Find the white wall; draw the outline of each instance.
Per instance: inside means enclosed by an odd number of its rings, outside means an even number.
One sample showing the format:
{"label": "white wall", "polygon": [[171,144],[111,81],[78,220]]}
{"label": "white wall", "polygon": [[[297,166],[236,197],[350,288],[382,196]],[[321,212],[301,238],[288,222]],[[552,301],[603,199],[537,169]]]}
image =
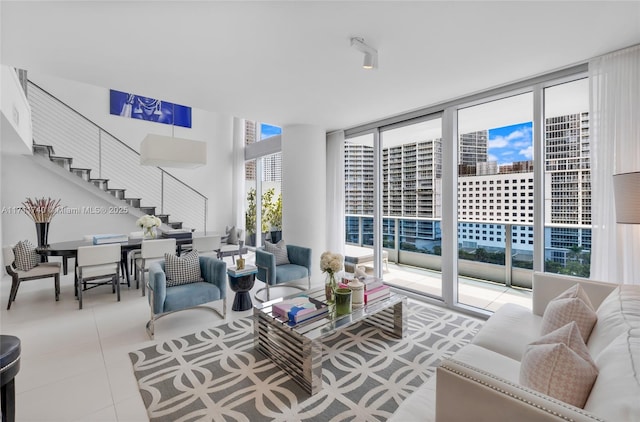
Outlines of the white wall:
{"label": "white wall", "polygon": [[[233,224],[232,199],[233,125],[233,117],[225,115],[192,108],[192,128],[173,127],[175,137],[207,142],[207,165],[199,168],[190,170],[166,168],[167,171],[209,198],[208,207],[207,231],[223,232],[225,226]],[[29,79],[67,104],[139,152],[140,143],[149,132],[169,136],[173,133],[170,125],[109,115],[109,88],[98,87],[34,72],[29,72]],[[160,98],[164,100],[186,105],[179,98]],[[135,94],[145,95],[144,91]],[[116,90],[120,87],[110,87]]]}
{"label": "white wall", "polygon": [[[31,156],[3,155],[0,164],[1,176],[0,191],[2,195],[2,227],[3,245],[14,244],[18,241],[27,239],[37,246],[37,240],[34,222],[26,215],[15,211],[27,197],[50,197],[54,199],[61,199],[60,205],[72,209],[86,207],[103,207],[109,210],[113,205],[80,188],[58,175],[35,163]],[[135,224],[137,217],[127,214],[93,214],[86,212],[78,214],[61,214],[54,217],[50,225],[49,234],[49,243],[81,239],[84,235],[108,233],[129,233],[140,229]]]}
{"label": "white wall", "polygon": [[323,278],[319,268],[320,256],[327,248],[326,235],[326,136],[325,131],[318,127],[309,125],[293,125],[283,127],[282,136],[282,145],[283,179],[282,183],[283,203],[283,237],[286,243],[308,247],[312,248],[312,278],[315,283]]}
{"label": "white wall", "polygon": [[0,85],[2,88],[0,91],[0,112],[2,115],[1,126],[2,142],[2,150],[14,153],[31,153],[32,149],[32,138],[31,111],[18,77],[14,69],[4,65],[0,67]]}

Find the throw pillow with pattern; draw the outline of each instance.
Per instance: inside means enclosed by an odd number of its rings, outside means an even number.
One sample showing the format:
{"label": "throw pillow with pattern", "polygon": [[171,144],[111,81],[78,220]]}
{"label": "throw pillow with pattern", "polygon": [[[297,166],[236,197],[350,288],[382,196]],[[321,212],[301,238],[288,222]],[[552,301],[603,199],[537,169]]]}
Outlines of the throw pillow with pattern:
{"label": "throw pillow with pattern", "polygon": [[40,257],[36,251],[36,247],[28,240],[24,240],[17,243],[13,250],[15,257],[15,265],[18,270],[24,271],[28,271],[32,269],[37,266],[40,261]]}
{"label": "throw pillow with pattern", "polygon": [[519,381],[522,385],[583,409],[598,375],[598,370],[583,340],[576,323],[572,322],[544,336],[528,345],[521,361]]}
{"label": "throw pillow with pattern", "polygon": [[226,243],[229,244],[234,244],[234,245],[238,244],[238,232],[235,225],[230,228],[226,227],[226,232],[227,236]]}
{"label": "throw pillow with pattern", "polygon": [[264,250],[274,255],[276,265],[290,264],[288,256],[288,251],[285,243],[283,239],[278,242],[279,243],[274,244],[265,240]]}
{"label": "throw pillow with pattern", "polygon": [[173,254],[165,253],[165,272],[167,279],[166,287],[170,287],[202,281],[198,254],[197,250],[193,250],[181,256],[177,256]]}
{"label": "throw pillow with pattern", "polygon": [[545,335],[573,321],[577,323],[584,342],[586,343],[597,320],[597,315],[588,297],[580,285],[576,284],[550,301],[545,310],[543,316],[541,328],[541,335]]}

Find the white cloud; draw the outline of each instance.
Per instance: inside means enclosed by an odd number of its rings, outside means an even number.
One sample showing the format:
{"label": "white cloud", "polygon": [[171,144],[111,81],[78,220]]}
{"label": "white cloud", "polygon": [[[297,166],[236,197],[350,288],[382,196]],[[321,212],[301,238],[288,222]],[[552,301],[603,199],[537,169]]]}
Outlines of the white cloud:
{"label": "white cloud", "polygon": [[507,138],[500,136],[488,141],[488,147],[491,148],[503,148],[507,146],[509,142]]}
{"label": "white cloud", "polygon": [[495,155],[491,154],[488,154],[487,159],[487,161],[498,161],[498,159]]}
{"label": "white cloud", "polygon": [[531,160],[533,157],[533,146],[530,146],[525,149],[519,151],[519,154],[525,157],[529,160]]}

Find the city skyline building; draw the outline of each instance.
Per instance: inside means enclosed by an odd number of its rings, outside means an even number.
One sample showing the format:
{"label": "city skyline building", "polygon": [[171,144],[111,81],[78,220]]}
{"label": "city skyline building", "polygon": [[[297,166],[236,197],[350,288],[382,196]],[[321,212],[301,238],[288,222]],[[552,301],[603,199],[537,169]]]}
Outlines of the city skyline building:
{"label": "city skyline building", "polygon": [[[488,129],[460,135],[459,147],[458,212],[459,227],[458,240],[460,247],[472,249],[481,247],[490,250],[504,250],[505,243],[510,237],[513,251],[520,256],[533,256],[533,201],[534,191],[533,160],[498,165],[497,161],[487,161],[489,154]],[[591,249],[591,199],[589,145],[589,119],[588,112],[545,118],[545,257],[550,260],[566,264],[568,249],[576,248]],[[383,192],[383,234],[386,246],[393,237],[395,228],[390,220],[397,218],[400,243],[421,250],[431,250],[440,238],[442,154],[441,139],[432,139],[395,145],[382,150]],[[358,238],[349,234],[350,230],[361,230],[363,239],[369,239],[373,235],[364,231],[373,221],[356,224],[352,216],[371,216],[373,212],[373,147],[352,143],[345,142],[345,207],[348,242]]]}

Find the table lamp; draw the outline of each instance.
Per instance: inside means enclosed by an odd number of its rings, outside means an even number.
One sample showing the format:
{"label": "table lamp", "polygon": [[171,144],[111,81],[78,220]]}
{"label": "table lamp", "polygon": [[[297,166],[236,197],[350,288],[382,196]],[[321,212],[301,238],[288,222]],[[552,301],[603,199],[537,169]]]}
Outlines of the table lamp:
{"label": "table lamp", "polygon": [[640,224],[640,172],[631,172],[629,173],[618,174],[613,176],[614,192],[616,212],[616,221],[620,224]]}

